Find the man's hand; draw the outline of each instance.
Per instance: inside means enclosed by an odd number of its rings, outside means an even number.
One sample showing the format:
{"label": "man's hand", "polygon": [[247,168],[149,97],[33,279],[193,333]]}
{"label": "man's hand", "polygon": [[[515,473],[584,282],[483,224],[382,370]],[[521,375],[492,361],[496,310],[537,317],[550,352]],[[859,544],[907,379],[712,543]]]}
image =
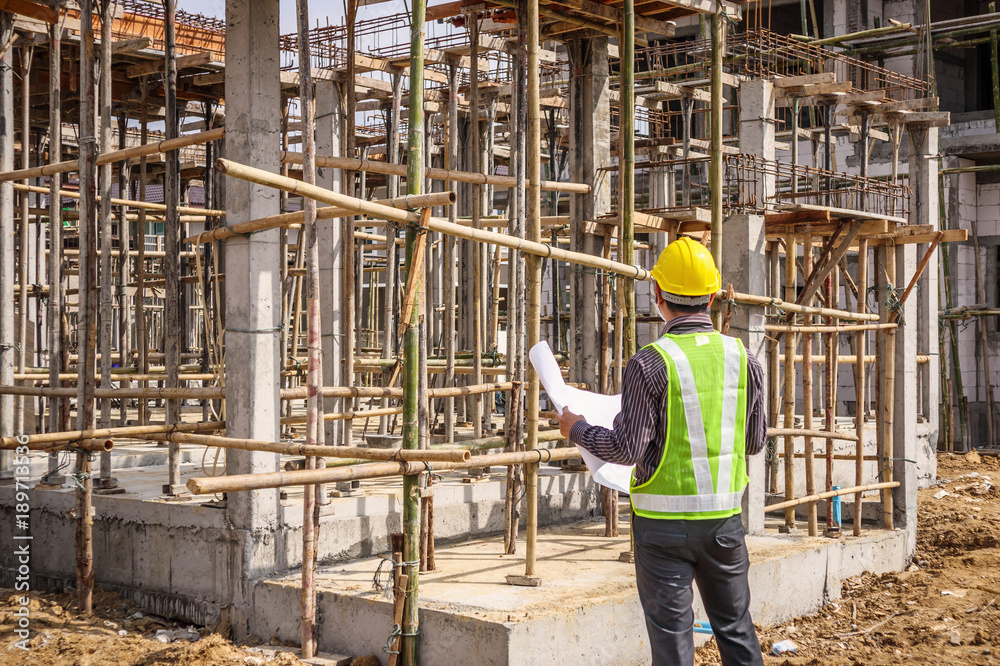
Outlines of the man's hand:
{"label": "man's hand", "polygon": [[558,418],[560,426],[560,432],[564,437],[569,438],[572,429],[575,423],[584,420],[582,416],[572,413],[568,408],[564,408]]}

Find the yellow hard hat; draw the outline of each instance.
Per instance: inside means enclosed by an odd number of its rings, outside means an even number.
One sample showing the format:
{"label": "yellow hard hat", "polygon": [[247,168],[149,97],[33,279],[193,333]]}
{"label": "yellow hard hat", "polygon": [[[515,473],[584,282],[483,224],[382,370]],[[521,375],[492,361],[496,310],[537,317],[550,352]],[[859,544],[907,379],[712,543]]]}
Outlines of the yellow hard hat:
{"label": "yellow hard hat", "polygon": [[702,245],[686,237],[682,237],[669,244],[661,253],[651,273],[662,292],[684,296],[706,296],[716,293],[721,287],[721,278],[710,252]]}

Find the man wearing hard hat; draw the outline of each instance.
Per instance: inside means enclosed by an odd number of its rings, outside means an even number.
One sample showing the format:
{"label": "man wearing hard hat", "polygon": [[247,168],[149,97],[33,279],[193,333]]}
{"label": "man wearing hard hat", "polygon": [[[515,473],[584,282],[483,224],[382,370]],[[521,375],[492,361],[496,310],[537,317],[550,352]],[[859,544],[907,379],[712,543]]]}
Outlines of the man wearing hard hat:
{"label": "man wearing hard hat", "polygon": [[722,281],[710,253],[701,245],[684,236],[664,249],[651,273],[657,310],[666,323],[661,338],[640,350],[626,365],[622,388],[622,410],[615,419],[613,430],[591,425],[567,409],[559,418],[563,435],[607,462],[636,466],[631,485],[634,549],[638,591],[645,616],[655,666],[690,666],[694,661],[692,580],[696,581],[725,666],[763,664],[762,655],[749,611],[748,556],[741,517],[741,499],[747,483],[745,456],[759,453],[766,444],[762,367],[738,339],[715,332],[707,311]]}

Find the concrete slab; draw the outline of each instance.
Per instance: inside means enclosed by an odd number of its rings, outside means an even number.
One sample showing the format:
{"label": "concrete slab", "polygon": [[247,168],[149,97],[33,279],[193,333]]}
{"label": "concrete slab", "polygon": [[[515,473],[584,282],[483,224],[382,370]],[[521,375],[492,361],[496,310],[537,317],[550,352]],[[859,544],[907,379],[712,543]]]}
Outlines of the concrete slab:
{"label": "concrete slab", "polygon": [[[511,586],[504,581],[507,574],[523,574],[523,556],[504,556],[498,539],[479,539],[436,549],[438,571],[420,574],[421,663],[529,664],[550,663],[599,664],[648,664],[648,640],[635,586],[634,566],[618,562],[618,553],[628,548],[628,538],[603,538],[603,524],[581,523],[539,531],[537,574],[543,582],[540,587]],[[907,563],[903,533],[869,530],[864,537],[836,540],[768,534],[747,539],[751,555],[752,612],[757,623],[771,625],[813,612],[840,595],[842,579],[867,571],[901,570]],[[317,579],[320,620],[318,631],[321,649],[352,654],[380,653],[391,630],[391,601],[372,585],[382,563],[381,582],[389,578],[390,566],[380,558],[369,558],[320,569]],[[254,633],[295,642],[298,636],[299,573],[291,573],[262,582],[255,590],[256,614],[251,623]],[[695,619],[706,619],[699,600],[695,605]]]}

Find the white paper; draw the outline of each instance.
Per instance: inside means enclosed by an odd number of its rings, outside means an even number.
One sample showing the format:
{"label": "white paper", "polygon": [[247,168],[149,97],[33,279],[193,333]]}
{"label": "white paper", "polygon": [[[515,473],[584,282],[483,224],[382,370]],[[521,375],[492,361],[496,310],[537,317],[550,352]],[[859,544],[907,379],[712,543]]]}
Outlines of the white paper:
{"label": "white paper", "polygon": [[[561,412],[564,408],[568,408],[574,413],[583,416],[590,425],[613,429],[615,416],[621,411],[621,394],[610,396],[581,390],[566,385],[558,365],[547,342],[543,341],[535,345],[529,352],[529,359],[539,376],[540,382],[557,412]],[[603,486],[628,493],[634,466],[626,466],[603,461],[581,447],[577,447],[592,477]]]}

